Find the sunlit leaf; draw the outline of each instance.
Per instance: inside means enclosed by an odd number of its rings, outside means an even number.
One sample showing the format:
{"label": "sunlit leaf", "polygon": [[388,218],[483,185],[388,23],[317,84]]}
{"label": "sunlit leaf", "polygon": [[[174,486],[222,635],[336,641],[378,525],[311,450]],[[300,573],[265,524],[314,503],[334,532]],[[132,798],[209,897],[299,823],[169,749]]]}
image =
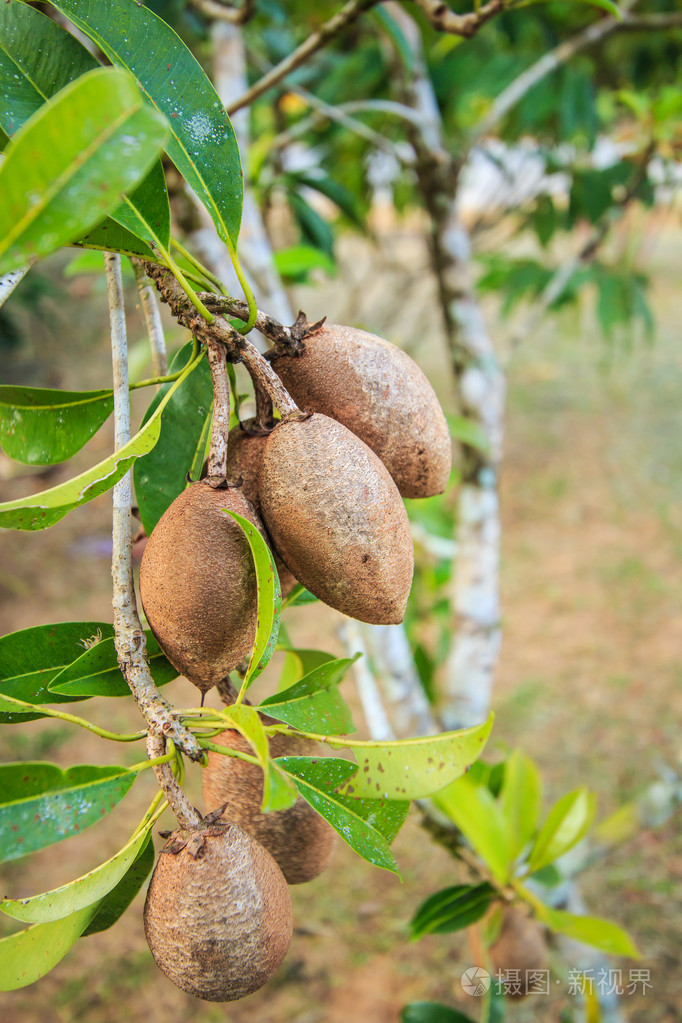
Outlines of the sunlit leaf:
{"label": "sunlit leaf", "polygon": [[477,784],[468,777],[462,777],[434,796],[435,805],[458,827],[472,847],[499,881],[505,882],[509,879],[514,858],[512,851],[512,839],[510,826],[498,802],[485,785]]}
{"label": "sunlit leaf", "polygon": [[562,797],[551,810],[535,841],[529,857],[529,870],[533,872],[552,862],[572,848],[586,835],[594,819],[596,808],[596,796],[586,788],[582,787]]}
{"label": "sunlit leaf", "polygon": [[508,821],[511,840],[510,852],[512,857],[516,858],[533,835],[539,819],[542,798],[541,781],[538,770],[533,761],[518,750],[514,750],[505,762],[504,780],[500,796],[500,805]]}
{"label": "sunlit leaf", "polygon": [[146,105],[132,78],[115,68],[99,68],[75,80],[35,112],[12,139],[0,170],[0,190],[4,197],[0,210],[0,273],[4,273],[78,239],[119,204],[121,193],[133,188],[151,166],[168,132],[161,116]]}
{"label": "sunlit leaf", "polygon": [[537,906],[538,919],[553,931],[566,935],[574,940],[599,949],[607,954],[627,956],[633,958],[639,958],[639,952],[627,932],[611,921],[595,917],[578,915],[544,906]]}
{"label": "sunlit leaf", "polygon": [[100,903],[97,913],[83,933],[83,936],[98,933],[111,927],[124,913],[146,880],[154,865],[155,859],[154,844],[150,833],[147,833],[146,839],[133,862],[119,882],[104,898]]}
{"label": "sunlit leaf", "polygon": [[[130,695],[130,689],[121,672],[113,637],[102,640],[83,653],[79,658],[59,673],[48,685],[49,694],[56,694],[69,697],[124,697]],[[146,644],[146,652],[152,677],[159,688],[178,677],[178,672],[167,659],[151,632],[145,631]]]}
{"label": "sunlit leaf", "polygon": [[9,991],[30,985],[48,973],[67,953],[83,932],[95,915],[98,907],[94,904],[67,918],[43,924],[36,924],[0,940],[0,990]]}
{"label": "sunlit leaf", "polygon": [[338,684],[356,658],[345,658],[324,663],[288,689],[277,693],[261,702],[258,709],[277,719],[302,730],[326,735],[349,734],[355,730],[350,712],[338,689]]}

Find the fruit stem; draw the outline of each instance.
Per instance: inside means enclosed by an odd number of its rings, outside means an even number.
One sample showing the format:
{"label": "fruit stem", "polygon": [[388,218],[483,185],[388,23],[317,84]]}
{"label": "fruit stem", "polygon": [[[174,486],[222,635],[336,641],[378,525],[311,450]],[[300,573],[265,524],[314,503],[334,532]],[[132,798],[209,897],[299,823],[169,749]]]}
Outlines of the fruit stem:
{"label": "fruit stem", "polygon": [[211,440],[209,449],[207,478],[211,486],[216,487],[225,482],[227,471],[227,452],[230,410],[230,389],[226,364],[226,350],[224,345],[209,340],[207,344],[207,355],[211,373],[214,399]]}
{"label": "fruit stem", "polygon": [[217,287],[222,296],[229,298],[229,293],[220,279],[207,268],[189,251],[175,238],[171,236],[171,244],[184,258],[188,262],[194,267],[205,280]]}
{"label": "fruit stem", "polygon": [[228,748],[222,745],[216,744],[198,736],[198,741],[201,747],[206,750],[228,756],[234,757],[256,765],[260,766],[261,762],[257,757]]}
{"label": "fruit stem", "polygon": [[[160,787],[167,801],[181,828],[189,830],[193,830],[200,826],[201,818],[199,813],[192,805],[176,780],[170,763],[153,763],[153,768]],[[154,762],[165,755],[166,741],[162,735],[150,734],[147,739],[147,750],[150,761]],[[174,759],[174,750],[171,755]]]}
{"label": "fruit stem", "polygon": [[300,410],[269,363],[250,342],[245,341],[241,353],[243,361],[253,380],[255,389],[261,388],[269,397],[275,407],[282,417],[300,412]]}

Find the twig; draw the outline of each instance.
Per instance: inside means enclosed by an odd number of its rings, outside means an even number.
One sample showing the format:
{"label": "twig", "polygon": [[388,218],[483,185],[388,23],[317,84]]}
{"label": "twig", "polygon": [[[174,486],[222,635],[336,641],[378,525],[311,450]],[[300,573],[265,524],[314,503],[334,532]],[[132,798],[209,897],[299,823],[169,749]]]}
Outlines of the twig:
{"label": "twig", "polygon": [[208,342],[207,356],[211,372],[214,400],[212,422],[212,431],[209,451],[207,479],[212,488],[224,485],[227,474],[227,451],[230,411],[230,391],[226,365],[226,348],[217,342]]}
{"label": "twig", "polygon": [[[171,765],[167,763],[157,765],[153,768],[158,782],[169,805],[181,828],[189,830],[197,829],[201,821],[201,816],[189,801],[173,774]],[[155,734],[150,734],[147,739],[147,751],[149,760],[155,760],[165,754],[165,741],[162,736]]]}
{"label": "twig", "polygon": [[10,272],[0,277],[0,308],[10,296],[32,267],[29,264],[16,270]]}
{"label": "twig", "polygon": [[380,0],[350,0],[337,13],[314,32],[295,50],[262,77],[239,98],[226,108],[228,114],[231,115],[243,107],[249,105],[293,71],[304,63],[316,52],[358,18],[361,14],[375,6]]}
{"label": "twig", "polygon": [[[270,315],[258,309],[255,328],[282,351],[288,354],[293,354],[301,349],[301,341],[321,327],[323,320],[310,324],[303,313],[299,312],[296,321],[290,326],[285,326]],[[220,296],[210,292],[200,292],[201,299],[213,314],[228,314],[245,320],[247,313],[247,304],[242,300],[224,296]]]}
{"label": "twig", "polygon": [[191,0],[192,5],[207,17],[215,21],[221,21],[236,25],[242,25],[249,21],[255,14],[255,0],[243,0],[241,6],[237,7],[215,0]]}
{"label": "twig", "polygon": [[167,357],[163,327],[155,291],[145,272],[142,261],[132,256],[131,261],[135,276],[148,334],[151,352],[154,376],[163,376],[167,374]]}
{"label": "twig", "polygon": [[269,395],[275,407],[282,417],[298,413],[303,414],[289,394],[270,364],[252,344],[246,341],[241,353],[243,361],[253,380],[256,390],[260,387]]}
{"label": "twig", "polygon": [[485,23],[508,6],[509,0],[491,0],[473,12],[465,14],[458,14],[451,10],[443,0],[413,0],[424,13],[433,27],[438,31],[467,38],[473,37]]}
{"label": "twig", "polygon": [[[119,665],[151,733],[172,739],[177,748],[195,760],[201,759],[202,753],[193,735],[174,718],[171,707],[160,694],[151,675],[146,654],[146,639],[138,615],[134,588],[132,564],[131,481],[129,471],[113,488],[113,548],[112,565],[115,642]],[[122,448],[130,440],[130,414],[128,384],[127,342],[122,281],[119,255],[105,253],[105,268],[109,301],[114,388],[115,450]]]}

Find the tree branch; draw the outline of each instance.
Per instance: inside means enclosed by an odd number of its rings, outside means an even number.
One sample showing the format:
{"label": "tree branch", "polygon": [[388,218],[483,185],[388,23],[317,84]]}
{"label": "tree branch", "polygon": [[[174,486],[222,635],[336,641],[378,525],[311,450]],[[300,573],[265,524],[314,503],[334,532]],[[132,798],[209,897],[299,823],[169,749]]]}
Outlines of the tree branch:
{"label": "tree branch", "polygon": [[[201,822],[201,817],[197,810],[191,804],[174,776],[171,765],[167,763],[158,765],[153,768],[160,787],[164,794],[171,810],[175,816],[181,828],[188,830],[195,830]],[[166,743],[161,735],[150,734],[147,739],[147,752],[149,760],[153,760],[164,755]]]}
{"label": "tree branch", "polygon": [[132,256],[131,261],[134,272],[149,338],[154,376],[163,376],[167,374],[167,357],[163,326],[155,290],[145,272],[142,261]]}
{"label": "tree branch", "polygon": [[[113,547],[112,566],[115,643],[120,668],[152,735],[172,739],[177,748],[194,760],[202,759],[202,752],[194,736],[176,720],[171,707],[160,694],[151,675],[146,654],[146,639],[138,614],[133,580],[131,510],[131,475],[129,471],[113,488]],[[105,267],[109,302],[114,389],[115,450],[122,448],[130,439],[130,420],[127,347],[123,290],[120,267],[120,256],[105,252]]]}
{"label": "tree branch", "polygon": [[269,71],[240,97],[226,108],[228,116],[250,104],[304,63],[316,52],[358,18],[361,14],[375,6],[381,0],[350,0],[338,12],[311,35],[287,57]]}
{"label": "tree branch", "polygon": [[10,272],[0,277],[0,308],[10,296],[18,285],[28,273],[31,268],[30,264]]}
{"label": "tree branch", "polygon": [[476,11],[465,14],[458,14],[451,10],[443,0],[413,0],[423,12],[433,27],[438,31],[467,38],[473,37],[486,22],[499,13],[508,5],[508,0],[490,0]]}
{"label": "tree branch", "polygon": [[255,0],[244,0],[239,8],[217,0],[190,0],[193,6],[208,18],[214,21],[220,21],[235,25],[242,25],[249,21],[255,14]]}

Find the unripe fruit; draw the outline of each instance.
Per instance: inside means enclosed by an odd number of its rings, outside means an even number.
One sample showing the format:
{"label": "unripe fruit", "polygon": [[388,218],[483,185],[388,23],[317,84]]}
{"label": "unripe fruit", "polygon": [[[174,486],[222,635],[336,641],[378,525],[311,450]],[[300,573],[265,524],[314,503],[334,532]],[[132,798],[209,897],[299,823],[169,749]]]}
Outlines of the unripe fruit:
{"label": "unripe fruit", "polygon": [[365,442],[383,461],[402,495],[411,498],[427,497],[443,492],[449,479],[452,455],[447,423],[435,393],[424,373],[406,353],[380,337],[348,326],[326,325],[304,339],[304,351],[298,355],[278,355],[272,365],[301,409],[323,413],[343,424]]}
{"label": "unripe fruit", "polygon": [[280,966],[288,950],[293,930],[292,907],[287,884],[278,866],[267,851],[236,825],[212,825],[189,832],[176,832],[159,856],[148,890],[144,913],[145,932],[150,949],[158,966],[178,988],[199,998],[211,1001],[230,1001],[244,997],[262,987]]}
{"label": "unripe fruit", "polygon": [[521,999],[529,993],[527,983],[527,971],[543,971],[547,965],[547,950],[541,926],[520,909],[512,906],[505,909],[500,934],[490,949],[490,956],[495,976],[499,978],[502,990],[508,998]]}
{"label": "unripe fruit", "polygon": [[140,588],[143,607],[151,629],[163,651],[176,669],[204,692],[223,679],[250,653],[255,637],[257,605],[255,570],[249,544],[240,526],[220,509],[227,508],[250,520],[262,531],[262,527],[251,505],[236,488],[214,489],[204,481],[191,485],[171,504],[154,529],[146,547],[140,569]]}
{"label": "unripe fruit", "polygon": [[413,575],[413,551],[408,518],[397,488],[380,459],[357,437],[340,424],[324,415],[314,414],[304,419],[285,419],[269,436],[262,458],[259,485],[262,513],[266,527],[284,563],[301,583],[326,604],[358,620],[376,624],[400,623],[403,617]]}
{"label": "unripe fruit", "polygon": [[[269,434],[265,433],[253,432],[256,421],[253,419],[244,421],[231,429],[228,436],[227,467],[228,477],[235,482],[241,481],[241,491],[253,506],[257,514],[260,515],[259,474],[263,453]],[[297,584],[297,580],[283,563],[277,552],[273,547],[273,554],[279,576],[282,598],[286,597]]]}
{"label": "unripe fruit", "polygon": [[[336,832],[302,797],[286,810],[264,813],[260,810],[263,796],[263,773],[260,767],[227,755],[210,752],[208,765],[203,772],[203,795],[207,810],[212,811],[227,803],[225,814],[227,818],[237,824],[266,848],[278,864],[289,884],[305,883],[317,877],[328,865],[334,847]],[[318,747],[314,741],[293,735],[276,735],[269,738],[270,757],[291,756],[315,756]],[[228,730],[215,737],[214,742],[242,752],[252,752],[249,743],[236,731]],[[264,718],[264,724],[272,723],[272,719]]]}

